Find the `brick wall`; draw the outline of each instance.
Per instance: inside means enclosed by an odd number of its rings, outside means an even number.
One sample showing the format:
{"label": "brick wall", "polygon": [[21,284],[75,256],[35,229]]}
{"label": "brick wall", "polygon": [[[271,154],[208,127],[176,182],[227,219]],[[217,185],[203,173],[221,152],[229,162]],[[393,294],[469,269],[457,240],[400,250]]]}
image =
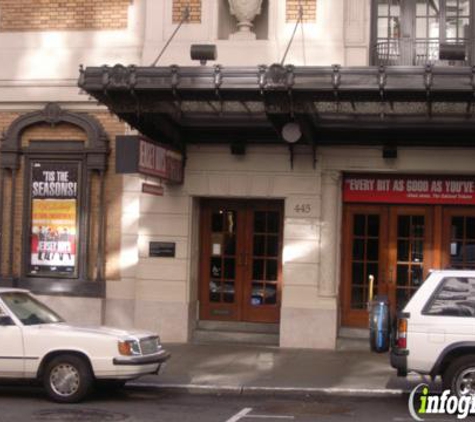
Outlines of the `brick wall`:
{"label": "brick wall", "polygon": [[299,6],[301,5],[303,9],[303,22],[316,22],[316,14],[317,0],[287,0],[286,5],[286,22],[296,22],[299,16]]}
{"label": "brick wall", "polygon": [[117,29],[123,29],[127,27],[127,14],[130,0],[12,0],[0,0],[0,32],[15,31],[54,30]]}
{"label": "brick wall", "polygon": [[[115,173],[115,136],[124,133],[125,126],[116,117],[104,112],[94,114],[109,135],[111,152],[109,159],[109,165],[106,178],[106,280],[116,280],[120,278],[119,256],[121,238],[120,237],[122,176]],[[22,147],[28,146],[31,141],[40,140],[79,140],[86,141],[86,134],[73,125],[63,123],[52,127],[46,124],[40,124],[27,128],[22,135]],[[23,225],[23,208],[27,199],[24,194],[24,160],[22,159],[21,168],[17,175],[16,183],[15,196],[14,252],[13,272],[16,277],[21,271]],[[94,274],[97,249],[97,235],[98,231],[97,220],[99,200],[99,177],[94,177],[91,189],[91,220],[95,222],[91,230],[89,263],[90,262],[89,274],[92,278]],[[0,227],[6,227],[1,233],[3,252],[0,262],[3,274],[7,272],[9,255],[9,230],[8,226],[10,205],[10,175],[7,173],[4,195],[4,213],[0,221]],[[0,130],[6,130],[13,121],[20,114],[12,113],[0,113]]]}
{"label": "brick wall", "polygon": [[188,21],[190,23],[201,23],[201,0],[173,0],[173,23],[177,23],[181,21],[184,11],[188,5],[190,14]]}

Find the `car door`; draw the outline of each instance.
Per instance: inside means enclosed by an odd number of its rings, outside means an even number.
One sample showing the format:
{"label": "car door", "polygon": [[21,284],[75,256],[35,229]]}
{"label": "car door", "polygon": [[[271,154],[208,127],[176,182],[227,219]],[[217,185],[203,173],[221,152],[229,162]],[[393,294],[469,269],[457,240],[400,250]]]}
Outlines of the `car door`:
{"label": "car door", "polygon": [[4,304],[0,301],[0,378],[22,378],[24,375],[24,351],[22,329],[10,316],[7,312]]}

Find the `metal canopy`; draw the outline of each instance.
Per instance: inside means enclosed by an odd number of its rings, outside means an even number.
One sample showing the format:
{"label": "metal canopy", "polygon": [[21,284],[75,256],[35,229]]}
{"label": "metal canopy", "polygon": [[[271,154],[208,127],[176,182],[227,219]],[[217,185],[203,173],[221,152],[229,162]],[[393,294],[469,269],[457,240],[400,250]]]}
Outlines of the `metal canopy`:
{"label": "metal canopy", "polygon": [[346,144],[434,145],[471,146],[475,141],[475,67],[341,67],[336,65],[327,67],[302,67],[274,65],[253,67],[178,67],[148,67],[124,66],[120,65],[80,68],[79,86],[115,114],[145,135],[184,150],[189,143],[282,143],[281,129],[288,122],[298,122],[302,132],[301,142],[313,145]]}

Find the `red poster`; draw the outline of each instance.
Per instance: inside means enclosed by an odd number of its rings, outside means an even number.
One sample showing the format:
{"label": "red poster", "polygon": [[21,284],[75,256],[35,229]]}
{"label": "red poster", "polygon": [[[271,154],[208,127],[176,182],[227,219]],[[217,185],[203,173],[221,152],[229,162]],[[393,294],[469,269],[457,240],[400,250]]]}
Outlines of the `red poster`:
{"label": "red poster", "polygon": [[343,202],[411,204],[442,204],[475,205],[475,176],[432,176],[410,175],[381,175],[349,174],[344,176],[343,191]]}

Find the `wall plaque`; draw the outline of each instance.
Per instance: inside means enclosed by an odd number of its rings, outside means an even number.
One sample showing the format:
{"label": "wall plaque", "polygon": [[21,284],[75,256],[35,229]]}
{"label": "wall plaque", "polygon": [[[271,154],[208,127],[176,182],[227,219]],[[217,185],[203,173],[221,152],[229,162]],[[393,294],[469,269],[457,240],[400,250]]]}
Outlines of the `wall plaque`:
{"label": "wall plaque", "polygon": [[149,242],[149,257],[161,257],[174,258],[176,253],[176,243],[172,242]]}

